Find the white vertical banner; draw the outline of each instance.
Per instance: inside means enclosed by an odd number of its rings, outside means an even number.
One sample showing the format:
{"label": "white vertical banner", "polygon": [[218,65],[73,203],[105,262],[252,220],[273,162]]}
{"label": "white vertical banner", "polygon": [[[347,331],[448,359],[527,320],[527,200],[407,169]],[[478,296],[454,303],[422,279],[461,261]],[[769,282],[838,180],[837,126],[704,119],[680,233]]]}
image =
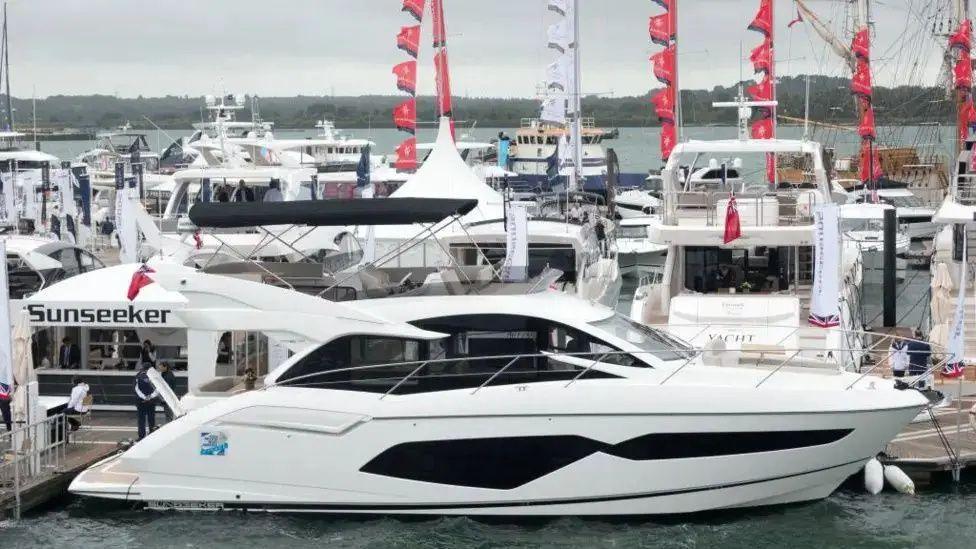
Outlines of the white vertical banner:
{"label": "white vertical banner", "polygon": [[0,277],[0,393],[0,397],[10,399],[13,393],[13,369],[12,326],[10,320],[10,306],[8,276],[6,260],[6,239],[0,239],[0,257],[4,257],[4,263]]}
{"label": "white vertical banner", "polygon": [[965,227],[962,232],[962,262],[960,262],[960,270],[958,294],[947,344],[949,358],[944,369],[945,374],[954,377],[962,375],[965,362],[965,300],[967,287],[969,266],[968,261],[968,234]]}
{"label": "white vertical banner", "polygon": [[41,183],[41,170],[37,169],[35,170],[28,170],[20,172],[17,176],[19,180],[24,204],[23,213],[23,217],[36,221],[40,221],[40,213],[37,206],[37,190]]}
{"label": "white vertical banner", "polygon": [[377,255],[375,231],[375,226],[371,225],[367,227],[366,238],[364,249],[363,261],[366,263],[372,263],[376,261]]}
{"label": "white vertical banner", "polygon": [[4,218],[7,224],[16,226],[18,222],[18,214],[16,206],[16,179],[12,171],[0,174],[2,178],[3,195]]}
{"label": "white vertical banner", "polygon": [[528,215],[527,204],[522,202],[508,202],[506,206],[507,210],[506,218],[507,226],[506,258],[501,272],[502,280],[506,282],[526,281],[528,273]]}
{"label": "white vertical banner", "polygon": [[120,247],[119,254],[120,262],[124,264],[129,263],[134,263],[138,261],[138,228],[135,216],[135,206],[132,202],[138,198],[133,198],[133,192],[138,190],[125,185],[120,189],[116,188],[116,211],[115,215],[116,229]]}
{"label": "white vertical banner", "polygon": [[840,307],[839,274],[840,252],[839,211],[837,204],[819,204],[814,211],[814,277],[811,300],[809,323],[813,325],[826,328],[838,326],[840,322]]}
{"label": "white vertical banner", "polygon": [[60,210],[63,215],[77,216],[77,209],[73,185],[73,179],[69,170],[63,169],[52,169],[51,174],[52,184],[58,188],[60,200]]}
{"label": "white vertical banner", "polygon": [[274,339],[275,338],[268,337],[268,372],[271,372],[286,361],[289,357],[289,349],[285,344]]}

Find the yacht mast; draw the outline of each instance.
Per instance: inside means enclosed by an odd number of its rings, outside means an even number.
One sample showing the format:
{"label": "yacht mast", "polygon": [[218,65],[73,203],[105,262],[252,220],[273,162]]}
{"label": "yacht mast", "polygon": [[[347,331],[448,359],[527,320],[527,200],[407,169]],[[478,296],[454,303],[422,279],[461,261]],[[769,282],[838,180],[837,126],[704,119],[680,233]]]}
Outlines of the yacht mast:
{"label": "yacht mast", "polygon": [[814,30],[829,47],[833,50],[836,55],[845,61],[852,72],[855,70],[856,60],[848,45],[844,44],[828,26],[820,20],[817,16],[804,2],[804,0],[795,0],[796,7],[805,20],[809,23]]}
{"label": "yacht mast", "polygon": [[573,42],[571,46],[573,58],[573,68],[574,74],[572,95],[574,115],[572,127],[573,157],[573,175],[572,182],[566,186],[575,192],[581,188],[583,150],[582,133],[581,84],[580,43],[580,29],[579,0],[573,0],[573,27],[574,33]]}
{"label": "yacht mast", "polygon": [[5,79],[6,107],[8,122],[10,127],[10,131],[13,131],[14,123],[10,86],[9,61],[8,27],[7,20],[7,3],[4,1],[3,10],[3,37],[4,73]]}

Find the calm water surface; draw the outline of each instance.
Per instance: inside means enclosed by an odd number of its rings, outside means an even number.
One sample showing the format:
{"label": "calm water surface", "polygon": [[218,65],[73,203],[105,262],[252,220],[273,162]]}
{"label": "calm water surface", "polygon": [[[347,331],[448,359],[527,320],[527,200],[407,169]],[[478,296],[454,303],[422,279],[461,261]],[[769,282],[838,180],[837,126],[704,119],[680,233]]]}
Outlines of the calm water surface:
{"label": "calm water surface", "polygon": [[466,518],[397,519],[391,518],[349,518],[330,516],[301,516],[161,513],[138,511],[92,502],[75,500],[59,509],[25,518],[19,524],[7,523],[0,532],[0,545],[19,549],[60,547],[109,548],[199,547],[216,548],[318,547],[367,548],[450,548],[483,549],[501,547],[539,548],[632,547],[665,548],[754,548],[758,547],[821,548],[971,548],[976,537],[976,484],[966,482],[959,487],[944,486],[932,488],[915,497],[886,492],[878,496],[869,496],[854,488],[839,491],[826,500],[808,504],[661,520],[609,520],[568,518],[514,522],[483,521]]}

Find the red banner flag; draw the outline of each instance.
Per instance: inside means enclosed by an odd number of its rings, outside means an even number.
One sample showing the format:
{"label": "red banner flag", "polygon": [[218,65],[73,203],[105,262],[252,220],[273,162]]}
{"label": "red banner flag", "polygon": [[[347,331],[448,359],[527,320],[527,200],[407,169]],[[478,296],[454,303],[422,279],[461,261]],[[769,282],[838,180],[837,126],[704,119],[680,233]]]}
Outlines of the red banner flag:
{"label": "red banner flag", "polygon": [[444,19],[443,4],[443,0],[431,0],[431,7],[433,31],[433,47],[438,48],[446,46],[446,23]]}
{"label": "red banner flag", "polygon": [[651,98],[651,102],[654,106],[657,117],[659,122],[667,121],[673,123],[675,119],[674,107],[672,98],[673,92],[672,88],[668,87],[655,93]]}
{"label": "red banner flag", "polygon": [[395,65],[392,72],[397,77],[397,88],[402,91],[411,95],[415,95],[416,91],[417,77],[417,61],[411,60]]}
{"label": "red banner flag", "polygon": [[651,41],[656,44],[663,46],[668,46],[675,37],[675,30],[672,28],[670,12],[650,17],[648,29]]}
{"label": "red banner flag", "polygon": [[766,117],[755,120],[752,124],[751,129],[751,135],[752,139],[770,139],[773,135],[773,119]]}
{"label": "red banner flag", "polygon": [[654,74],[658,81],[670,86],[674,79],[675,67],[675,47],[672,45],[660,52],[653,54],[650,59],[652,61]]}
{"label": "red banner flag", "polygon": [[863,108],[861,120],[858,131],[859,134],[862,139],[872,140],[876,140],[876,135],[875,118],[872,106],[868,102]]}
{"label": "red banner flag", "polygon": [[870,61],[870,43],[869,30],[866,28],[861,28],[855,35],[852,41],[851,50],[854,55],[859,59],[862,59],[866,61]]}
{"label": "red banner flag", "polygon": [[410,13],[418,22],[422,21],[426,0],[403,0],[402,11]]}
{"label": "red banner flag", "polygon": [[452,117],[452,99],[448,58],[447,49],[442,49],[435,54],[434,59],[436,78],[437,97],[438,107],[438,115]]}
{"label": "red banner flag", "polygon": [[740,218],[734,194],[730,193],[726,213],[723,243],[728,244],[741,237],[741,229]]}
{"label": "red banner flag", "polygon": [[414,134],[416,130],[416,98],[411,98],[394,107],[393,116],[395,125],[399,130]]}
{"label": "red banner flag", "polygon": [[758,72],[770,74],[773,62],[773,49],[771,40],[767,37],[759,46],[753,49],[750,55],[750,59],[754,68],[754,72]]}
{"label": "red banner flag", "polygon": [[772,83],[772,79],[767,75],[759,82],[746,88],[747,94],[755,101],[772,101],[773,96]]}
{"label": "red banner flag", "polygon": [[[959,122],[960,120],[959,135],[960,142],[965,143],[969,135],[969,131],[976,125],[976,107],[974,104],[973,98],[970,96],[960,107]],[[974,155],[974,159],[976,159],[976,155]]]}
{"label": "red banner flag", "polygon": [[969,91],[972,87],[973,83],[973,74],[971,58],[967,55],[962,55],[960,59],[956,63],[954,69],[954,84],[956,89]]}
{"label": "red banner flag", "polygon": [[397,158],[394,164],[395,169],[399,171],[411,171],[416,170],[418,166],[416,145],[417,147],[417,141],[415,137],[410,137],[404,141],[397,147],[396,152]]}
{"label": "red banner flag", "polygon": [[402,27],[397,36],[397,47],[416,59],[418,55],[420,43],[421,29],[420,25]]}
{"label": "red banner flag", "polygon": [[851,90],[853,94],[870,99],[873,93],[871,76],[869,63],[860,59],[857,63],[856,68],[851,81]]}
{"label": "red banner flag", "polygon": [[859,164],[859,177],[862,182],[866,183],[880,179],[884,175],[877,149],[872,144],[870,141],[864,140],[861,146]]}
{"label": "red banner flag", "polygon": [[677,133],[675,125],[673,121],[663,121],[662,123],[660,139],[660,145],[662,160],[665,161],[669,158],[677,141]]}
{"label": "red banner flag", "polygon": [[747,28],[754,31],[759,32],[768,37],[772,34],[773,25],[771,0],[761,0],[759,9],[754,19]]}
{"label": "red banner flag", "polygon": [[143,288],[155,282],[147,275],[156,272],[144,264],[133,273],[127,292],[127,298],[130,302],[135,299]]}
{"label": "red banner flag", "polygon": [[971,21],[967,19],[962,24],[956,32],[949,38],[949,47],[959,49],[967,52],[971,51],[972,32],[972,25]]}

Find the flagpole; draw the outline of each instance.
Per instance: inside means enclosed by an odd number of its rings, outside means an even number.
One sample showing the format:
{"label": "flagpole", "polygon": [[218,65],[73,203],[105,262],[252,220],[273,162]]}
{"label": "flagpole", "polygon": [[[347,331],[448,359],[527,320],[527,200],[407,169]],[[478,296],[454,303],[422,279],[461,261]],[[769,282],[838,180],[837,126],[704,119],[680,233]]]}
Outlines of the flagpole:
{"label": "flagpole", "polygon": [[573,123],[573,155],[574,159],[573,184],[573,190],[579,190],[581,186],[583,149],[582,136],[581,80],[580,37],[580,29],[579,0],[573,0],[574,36],[573,54],[574,76],[574,105],[575,115]]}

